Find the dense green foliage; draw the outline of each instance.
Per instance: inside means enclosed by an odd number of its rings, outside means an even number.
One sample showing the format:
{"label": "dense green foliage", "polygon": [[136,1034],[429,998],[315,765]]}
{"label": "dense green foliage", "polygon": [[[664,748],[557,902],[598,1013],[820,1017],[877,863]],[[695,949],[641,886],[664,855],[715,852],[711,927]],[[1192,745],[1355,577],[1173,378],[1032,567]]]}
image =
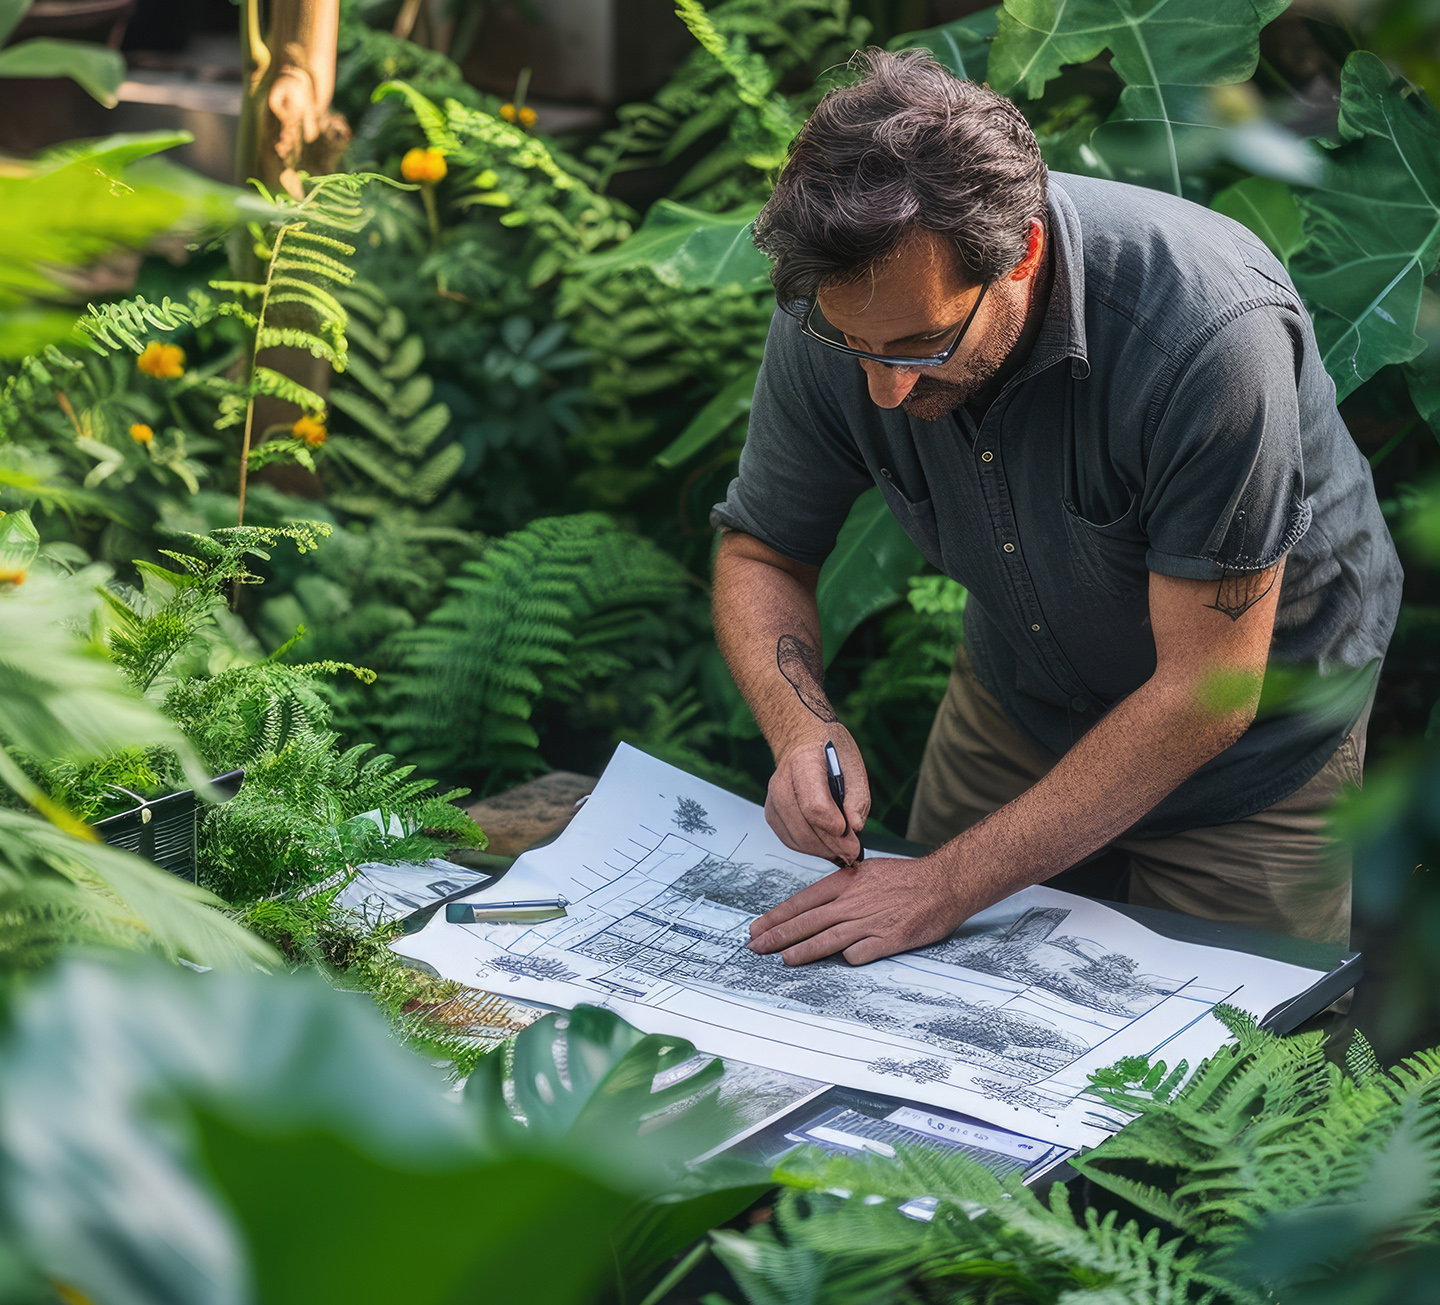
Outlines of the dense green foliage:
{"label": "dense green foliage", "polygon": [[[768,774],[768,753],[709,636],[707,512],[735,471],[774,299],[747,230],[803,117],[867,41],[924,46],[950,67],[1017,97],[1053,166],[1169,189],[1251,225],[1293,272],[1407,565],[1407,598],[1371,730],[1382,764],[1341,819],[1357,847],[1357,902],[1368,920],[1392,927],[1399,980],[1376,1045],[1410,1048],[1440,1014],[1440,588],[1440,357],[1434,276],[1440,252],[1440,64],[1417,46],[1431,19],[1396,3],[1340,23],[1229,0],[1134,12],[1109,0],[1015,0],[930,31],[906,32],[911,6],[879,0],[681,0],[696,47],[657,93],[590,138],[554,140],[467,83],[451,60],[390,34],[395,5],[345,3],[336,101],[354,130],[345,173],[309,181],[303,199],[205,185],[152,157],[181,136],[125,137],[55,151],[0,175],[0,182],[0,893],[0,978],[42,971],[74,943],[127,947],[207,964],[305,969],[375,996],[390,1022],[314,984],[69,963],[21,984],[0,1069],[0,1300],[54,1300],[53,1283],[105,1302],[263,1300],[682,1300],[704,1273],[720,1273],[720,1301],[1397,1302],[1434,1272],[1439,1182],[1434,1052],[1383,1071],[1360,1041],[1342,1072],[1313,1037],[1278,1042],[1249,1028],[1182,1088],[1176,1068],[1125,1063],[1094,1085],[1103,1104],[1139,1118],[1078,1163],[1091,1186],[1043,1198],[922,1151],[890,1164],[792,1156],[774,1176],[676,1169],[720,1134],[709,1092],[720,1067],[652,1092],[694,1049],[587,1010],[547,1018],[495,1056],[426,1027],[423,1011],[454,988],[400,968],[386,941],[333,905],[348,867],[481,844],[452,783],[493,790],[554,765],[596,771],[619,738],[754,796]],[[874,493],[858,502],[819,585],[830,692],[866,753],[880,823],[902,829],[923,742],[959,636],[965,591],[927,569]],[[193,785],[202,795],[197,886],[97,842],[87,824],[132,802]],[[144,260],[133,293],[109,297],[85,278],[96,259],[167,232],[189,261]],[[467,1081],[463,1111],[386,1034],[415,1042]],[[402,185],[401,157],[422,146],[444,157],[442,178]],[[775,1183],[773,1218],[714,1232]],[[205,776],[244,768],[239,796],[211,805]],[[394,1230],[397,1207],[425,1227],[425,1255]],[[936,1204],[929,1221],[899,1209],[921,1195]],[[157,1192],[175,1218],[157,1232]]]}

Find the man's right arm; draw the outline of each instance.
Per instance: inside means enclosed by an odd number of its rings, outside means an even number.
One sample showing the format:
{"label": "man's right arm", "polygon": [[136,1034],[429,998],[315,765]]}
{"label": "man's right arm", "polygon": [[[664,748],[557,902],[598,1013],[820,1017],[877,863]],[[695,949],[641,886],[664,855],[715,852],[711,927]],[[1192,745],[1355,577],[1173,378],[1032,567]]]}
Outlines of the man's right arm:
{"label": "man's right arm", "polygon": [[[863,761],[854,740],[838,720],[824,692],[820,626],[816,597],[819,568],[782,555],[752,536],[732,530],[723,536],[715,561],[713,595],[716,638],[733,676],[770,745],[776,763],[765,807],[768,822],[782,840],[796,850],[849,864],[860,854],[859,831],[868,815],[870,800]],[[834,742],[846,778],[845,813],[838,810],[828,788],[824,748],[826,741]]]}

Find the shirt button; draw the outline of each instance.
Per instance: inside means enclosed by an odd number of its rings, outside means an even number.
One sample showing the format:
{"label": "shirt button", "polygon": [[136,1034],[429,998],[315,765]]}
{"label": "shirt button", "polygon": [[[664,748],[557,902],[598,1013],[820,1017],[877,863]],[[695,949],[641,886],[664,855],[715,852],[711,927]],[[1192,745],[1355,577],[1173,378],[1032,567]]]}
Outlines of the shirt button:
{"label": "shirt button", "polygon": [[987,463],[992,461],[994,456],[992,451],[986,450],[981,455],[981,460]]}
{"label": "shirt button", "polygon": [[1088,702],[1082,697],[1078,696],[1072,699],[1071,705],[1074,710],[1078,712],[1083,712],[1088,710]]}
{"label": "shirt button", "polygon": [[1003,545],[1003,550],[1007,553],[1012,553],[1016,550],[1014,544],[1008,542]]}
{"label": "shirt button", "polygon": [[1032,624],[1030,628],[1031,628],[1032,632],[1039,632],[1041,628],[1039,624]]}

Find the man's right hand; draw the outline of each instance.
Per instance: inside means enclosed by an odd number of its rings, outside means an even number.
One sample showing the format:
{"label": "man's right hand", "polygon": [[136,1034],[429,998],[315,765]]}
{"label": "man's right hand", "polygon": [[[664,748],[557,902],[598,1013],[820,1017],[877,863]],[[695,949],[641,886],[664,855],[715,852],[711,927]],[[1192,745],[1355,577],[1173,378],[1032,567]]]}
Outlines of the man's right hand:
{"label": "man's right hand", "polygon": [[[765,808],[766,819],[779,838],[793,850],[826,858],[841,865],[850,865],[860,856],[861,846],[858,831],[862,829],[871,807],[868,780],[861,754],[850,733],[836,722],[786,747],[777,757],[776,770],[770,782]],[[834,742],[845,780],[845,811],[837,807],[830,791],[824,747],[827,740]]]}

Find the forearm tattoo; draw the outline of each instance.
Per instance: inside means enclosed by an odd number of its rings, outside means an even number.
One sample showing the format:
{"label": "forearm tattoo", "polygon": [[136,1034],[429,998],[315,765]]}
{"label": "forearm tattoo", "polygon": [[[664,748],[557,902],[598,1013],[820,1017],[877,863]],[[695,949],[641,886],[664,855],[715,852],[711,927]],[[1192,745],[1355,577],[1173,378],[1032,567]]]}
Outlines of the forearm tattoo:
{"label": "forearm tattoo", "polygon": [[825,722],[834,722],[838,719],[823,690],[824,662],[817,650],[794,635],[784,635],[777,641],[776,656],[778,669],[795,691],[800,700],[816,717]]}
{"label": "forearm tattoo", "polygon": [[1279,567],[1260,572],[1225,572],[1219,583],[1214,603],[1207,606],[1224,614],[1234,621],[1238,621],[1248,610],[1265,597],[1273,586]]}

